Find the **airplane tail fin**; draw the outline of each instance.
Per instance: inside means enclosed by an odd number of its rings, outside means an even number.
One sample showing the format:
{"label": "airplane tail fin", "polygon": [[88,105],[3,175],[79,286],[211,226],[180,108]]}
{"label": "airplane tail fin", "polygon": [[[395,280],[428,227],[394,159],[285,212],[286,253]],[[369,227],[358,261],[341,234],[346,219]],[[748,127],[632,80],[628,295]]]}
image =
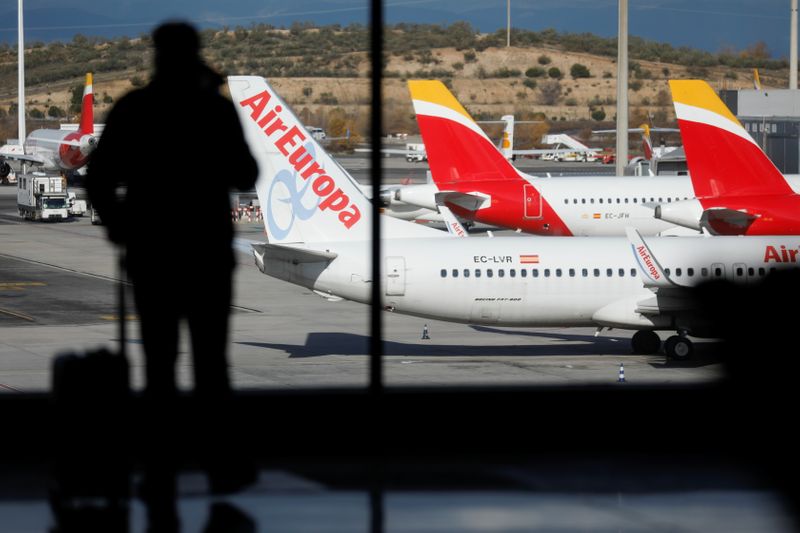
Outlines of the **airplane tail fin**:
{"label": "airplane tail fin", "polygon": [[[289,107],[262,76],[230,76],[228,80],[231,96],[238,113],[251,152],[258,162],[260,174],[255,187],[265,216],[265,230],[270,244],[283,244],[353,240],[367,241],[371,238],[370,212],[372,206],[355,181],[316,141]],[[385,237],[447,236],[446,233],[385,216],[382,223]]]}
{"label": "airplane tail fin", "polygon": [[520,180],[520,175],[456,99],[442,82],[434,80],[410,80],[408,83],[420,131],[422,135],[434,181],[438,183],[446,183],[454,181],[467,181],[507,179]]}
{"label": "airplane tail fin", "polygon": [[512,159],[513,155],[514,139],[514,115],[505,115],[500,118],[504,124],[503,134],[501,139],[500,150],[504,157],[508,160]]}
{"label": "airplane tail fin", "polygon": [[642,145],[644,156],[646,160],[651,161],[653,157],[653,150],[651,138],[650,133],[650,128],[648,124],[644,124],[639,127],[643,130],[642,133]]}
{"label": "airplane tail fin", "polygon": [[789,194],[792,190],[781,173],[706,82],[699,80],[670,80],[670,85],[692,183],[698,197],[732,195]]}
{"label": "airplane tail fin", "polygon": [[80,127],[80,133],[94,135],[93,98],[93,79],[91,73],[86,73],[86,80],[82,100]]}

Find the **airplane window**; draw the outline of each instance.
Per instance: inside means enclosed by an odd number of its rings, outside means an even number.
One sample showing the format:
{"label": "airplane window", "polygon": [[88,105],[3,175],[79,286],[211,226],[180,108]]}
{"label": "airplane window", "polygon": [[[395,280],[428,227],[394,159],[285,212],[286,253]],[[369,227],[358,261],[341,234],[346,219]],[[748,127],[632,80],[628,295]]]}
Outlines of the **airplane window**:
{"label": "airplane window", "polygon": [[612,277],[613,275],[613,269],[609,268],[606,271],[606,276],[608,277]]}
{"label": "airplane window", "polygon": [[704,267],[702,268],[701,269],[701,276],[703,277],[707,277],[708,275],[708,269]]}
{"label": "airplane window", "polygon": [[570,268],[569,271],[569,276],[571,277],[575,277],[575,270],[574,268]]}
{"label": "airplane window", "polygon": [[492,276],[493,278],[493,270],[491,269],[487,269],[486,275],[491,278]]}
{"label": "airplane window", "polygon": [[616,202],[617,204],[621,203],[620,200],[620,198],[616,198]]}
{"label": "airplane window", "polygon": [[601,205],[603,202],[603,198],[601,198],[598,200]]}
{"label": "airplane window", "polygon": [[573,204],[577,204],[577,199],[573,199]]}
{"label": "airplane window", "polygon": [[503,269],[499,269],[498,272],[498,276],[500,277],[504,277],[505,273]]}
{"label": "airplane window", "polygon": [[524,269],[523,268],[520,272],[520,276],[524,278],[525,277],[527,277],[527,271]]}
{"label": "airplane window", "polygon": [[446,277],[447,272],[446,269],[441,269],[441,270],[440,274],[442,278]]}
{"label": "airplane window", "polygon": [[585,197],[584,199],[581,199],[581,203],[584,204],[586,203]]}
{"label": "airplane window", "polygon": [[470,275],[470,270],[468,269],[464,269],[463,274],[465,278],[468,278]]}
{"label": "airplane window", "polygon": [[638,199],[637,198],[633,198],[633,203],[638,203]]}
{"label": "airplane window", "polygon": [[475,269],[475,276],[476,278],[481,277],[481,270],[479,269]]}
{"label": "airplane window", "polygon": [[672,199],[668,197],[667,200],[668,203],[671,203]]}
{"label": "airplane window", "polygon": [[694,269],[692,268],[687,268],[687,275],[690,277],[694,276]]}
{"label": "airplane window", "polygon": [[593,204],[594,204],[594,198],[592,198],[591,200],[590,198],[590,203]]}
{"label": "airplane window", "polygon": [[682,276],[682,269],[680,268],[676,268],[675,272],[676,276]]}
{"label": "airplane window", "polygon": [[660,197],[659,196],[658,201],[659,203],[663,203],[663,199]]}
{"label": "airplane window", "polygon": [[453,269],[452,272],[452,277],[456,278],[456,276],[457,278],[459,273],[458,269]]}
{"label": "airplane window", "polygon": [[737,267],[736,271],[736,275],[739,276],[743,276],[744,272],[744,269],[741,267]]}
{"label": "airplane window", "polygon": [[643,197],[642,199],[642,203],[645,203],[646,202],[646,198]]}
{"label": "airplane window", "polygon": [[610,204],[612,203],[612,199],[610,198],[608,198],[608,202],[606,203]]}
{"label": "airplane window", "polygon": [[550,269],[544,269],[544,276],[546,277],[550,277]]}
{"label": "airplane window", "polygon": [[748,275],[750,276],[754,276],[755,274],[755,269],[753,267],[749,267],[748,270]]}
{"label": "airplane window", "polygon": [[671,271],[670,270],[669,268],[665,268],[664,270],[666,275],[669,276]]}
{"label": "airplane window", "polygon": [[765,274],[766,273],[764,268],[763,267],[759,267],[758,270],[758,275],[760,276],[764,276]]}
{"label": "airplane window", "polygon": [[770,267],[769,272],[772,273],[776,271],[776,267]]}
{"label": "airplane window", "polygon": [[594,270],[593,268],[593,273],[594,277],[599,277],[600,275],[600,270],[596,268]]}
{"label": "airplane window", "polygon": [[624,201],[625,204],[629,203],[628,202],[628,198],[625,198]]}
{"label": "airplane window", "polygon": [[717,266],[714,270],[714,276],[717,277],[721,276],[722,274],[722,269],[718,267]]}
{"label": "airplane window", "polygon": [[539,272],[538,269],[532,269],[532,275],[533,277],[537,277],[539,276]]}
{"label": "airplane window", "polygon": [[636,268],[631,268],[630,271],[632,277],[635,277],[637,273],[636,270]]}
{"label": "airplane window", "polygon": [[555,273],[556,277],[561,277],[562,275],[562,269],[559,268],[555,270]]}
{"label": "airplane window", "polygon": [[568,204],[569,200],[568,199],[564,199],[564,204]]}
{"label": "airplane window", "polygon": [[679,201],[680,199],[681,198],[677,197],[676,196],[675,201]]}
{"label": "airplane window", "polygon": [[654,202],[654,198],[652,196],[650,199],[650,202]]}
{"label": "airplane window", "polygon": [[588,275],[588,269],[584,268],[582,270],[582,275],[583,277],[587,277]]}
{"label": "airplane window", "polygon": [[509,272],[510,277],[516,277],[516,270],[514,269],[510,269]]}
{"label": "airplane window", "polygon": [[625,270],[623,268],[619,268],[618,271],[619,278],[620,277],[624,277],[625,275]]}

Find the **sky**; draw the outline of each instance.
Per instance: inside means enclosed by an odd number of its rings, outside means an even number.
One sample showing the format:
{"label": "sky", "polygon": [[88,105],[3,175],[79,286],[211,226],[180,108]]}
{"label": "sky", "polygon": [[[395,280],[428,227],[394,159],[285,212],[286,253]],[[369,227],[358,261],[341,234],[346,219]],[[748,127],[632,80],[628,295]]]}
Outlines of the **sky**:
{"label": "sky", "polygon": [[[368,18],[368,3],[363,0],[230,0],[226,2],[214,0],[25,0],[26,41],[69,40],[76,33],[109,37],[124,35],[133,37],[150,31],[157,23],[168,18],[188,19],[203,27],[246,26],[255,22],[287,27],[293,22],[309,21],[322,24],[359,22],[366,23]],[[763,40],[774,58],[789,57],[789,0],[629,0],[629,33],[646,39],[716,52],[725,49],[742,49]],[[549,28],[569,32],[588,32],[603,36],[617,35],[617,0],[511,0],[512,26],[537,31]],[[446,24],[464,19],[480,30],[488,32],[506,27],[506,0],[385,0],[387,23],[408,22]],[[15,0],[0,0],[0,41],[16,43],[16,4]]]}

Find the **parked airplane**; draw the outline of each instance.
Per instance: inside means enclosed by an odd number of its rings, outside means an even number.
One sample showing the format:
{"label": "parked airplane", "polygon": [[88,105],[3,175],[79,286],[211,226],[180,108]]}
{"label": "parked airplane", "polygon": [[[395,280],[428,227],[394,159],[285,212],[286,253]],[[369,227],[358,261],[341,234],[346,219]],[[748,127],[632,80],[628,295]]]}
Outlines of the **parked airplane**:
{"label": "parked airplane", "polygon": [[707,279],[726,278],[743,282],[764,277],[772,269],[797,266],[800,236],[770,237],[732,237],[650,238],[646,242],[634,231],[626,237],[550,239],[510,237],[460,239],[449,237],[446,233],[387,217],[382,222],[383,272],[380,280],[373,280],[368,244],[371,238],[370,205],[353,180],[304,130],[300,121],[262,77],[236,76],[227,79],[249,145],[261,168],[256,190],[265,212],[266,242],[252,244],[256,265],[263,273],[307,288],[328,299],[370,303],[372,283],[382,283],[382,309],[411,315],[465,323],[513,326],[588,326],[634,329],[633,350],[639,353],[653,353],[661,346],[656,330],[679,331],[664,344],[668,355],[682,359],[692,355],[692,343],[685,335],[707,336],[706,323],[697,316],[685,289]]}
{"label": "parked airplane", "polygon": [[49,129],[41,129],[35,130],[28,135],[24,144],[24,153],[6,153],[2,155],[3,159],[14,161],[36,166],[45,171],[67,171],[77,169],[85,165],[91,152],[95,148],[97,141],[94,134],[92,74],[87,72],[82,102],[80,125],[77,131],[72,131]]}
{"label": "parked airplane", "polygon": [[781,173],[706,82],[699,80],[672,80],[670,84],[691,178],[697,198],[655,207],[655,216],[663,220],[695,229],[703,228],[713,234],[738,235],[800,234],[800,196],[789,185]]}

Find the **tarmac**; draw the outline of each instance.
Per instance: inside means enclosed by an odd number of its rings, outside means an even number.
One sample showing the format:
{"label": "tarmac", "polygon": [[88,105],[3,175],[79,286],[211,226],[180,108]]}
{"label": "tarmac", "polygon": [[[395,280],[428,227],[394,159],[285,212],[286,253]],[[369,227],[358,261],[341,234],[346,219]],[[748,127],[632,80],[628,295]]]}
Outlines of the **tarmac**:
{"label": "tarmac", "polygon": [[[115,255],[100,226],[92,226],[87,216],[60,223],[23,222],[16,212],[15,186],[0,186],[0,382],[0,392],[48,390],[52,359],[57,353],[116,346],[119,340]],[[631,355],[629,330],[603,331],[597,338],[592,328],[513,328],[470,326],[384,313],[385,385],[447,386],[474,385],[608,384],[618,382],[620,364],[624,365],[626,383],[683,384],[710,382],[720,378],[721,367],[703,341],[697,342],[695,360],[683,363],[668,361],[664,355]],[[358,303],[325,301],[308,290],[260,274],[244,245],[236,253],[235,296],[231,317],[230,354],[234,384],[237,388],[366,387],[369,373],[369,308]],[[135,388],[142,385],[141,346],[132,299],[128,298],[126,328]],[[388,182],[405,179],[414,182],[424,181],[426,165],[394,158],[388,161]],[[180,247],[181,235],[192,230],[192,218],[203,213],[172,208],[163,225]],[[262,224],[239,222],[234,225],[239,242],[264,240]],[[191,367],[185,342],[178,365],[182,387],[191,387]],[[356,175],[369,172],[364,158],[343,158],[343,164]],[[431,339],[421,339],[426,324]]]}

